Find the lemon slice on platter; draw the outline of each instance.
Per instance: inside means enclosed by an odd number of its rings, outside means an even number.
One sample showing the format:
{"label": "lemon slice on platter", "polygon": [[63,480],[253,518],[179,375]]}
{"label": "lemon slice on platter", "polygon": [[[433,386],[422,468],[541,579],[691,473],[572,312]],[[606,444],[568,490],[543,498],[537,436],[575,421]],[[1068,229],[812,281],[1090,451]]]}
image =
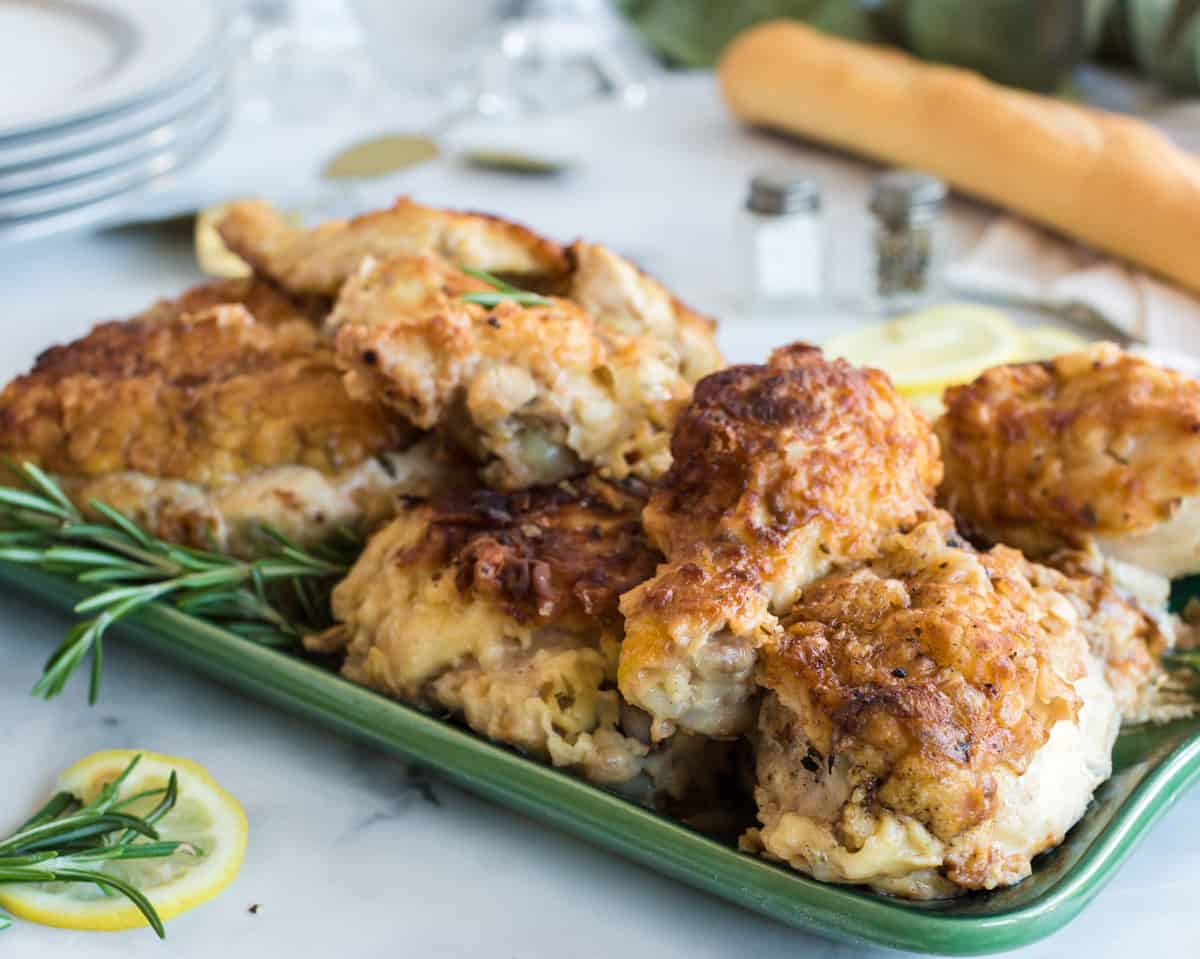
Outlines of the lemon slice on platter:
{"label": "lemon slice on platter", "polygon": [[1086,338],[1061,327],[1049,326],[1041,326],[1021,330],[1020,347],[1012,362],[1026,362],[1049,359],[1067,353],[1075,352],[1085,348],[1089,342]]}
{"label": "lemon slice on platter", "polygon": [[945,410],[941,389],[914,393],[905,394],[905,399],[931,422],[937,419]]}
{"label": "lemon slice on platter", "polygon": [[217,225],[222,219],[231,204],[223,203],[203,209],[196,217],[194,231],[194,246],[197,262],[202,271],[211,276],[222,278],[240,278],[250,276],[252,272],[251,266],[227,248],[217,229]]}
{"label": "lemon slice on platter", "polygon": [[889,374],[898,390],[904,394],[938,392],[947,385],[971,380],[987,368],[1011,361],[1021,350],[1021,331],[1003,311],[988,307],[966,304],[950,304],[932,308],[833,337],[825,343],[825,353],[832,357],[842,357],[857,365],[876,367]]}
{"label": "lemon slice on platter", "polygon": [[[68,768],[60,777],[56,789],[70,793],[86,803],[95,797],[107,782],[114,781],[139,753],[141,759],[118,790],[121,798],[164,787],[173,769],[178,778],[178,800],[156,826],[162,840],[186,842],[189,846],[165,858],[115,860],[96,865],[97,869],[123,879],[144,893],[164,921],[213,898],[235,878],[243,859],[247,837],[247,820],[239,803],[216,783],[206,769],[188,760],[137,750],[113,750],[94,753]],[[148,922],[138,909],[124,897],[105,893],[94,885],[75,881],[0,886],[0,906],[19,918],[61,928],[114,931],[146,926]],[[136,815],[146,815],[158,800],[154,796],[133,802],[125,809]]]}

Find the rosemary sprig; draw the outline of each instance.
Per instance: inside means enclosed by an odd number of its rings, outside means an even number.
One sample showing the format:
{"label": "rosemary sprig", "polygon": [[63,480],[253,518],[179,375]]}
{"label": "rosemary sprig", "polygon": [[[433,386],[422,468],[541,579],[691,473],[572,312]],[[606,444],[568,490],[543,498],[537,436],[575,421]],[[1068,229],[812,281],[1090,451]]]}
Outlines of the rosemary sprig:
{"label": "rosemary sprig", "polygon": [[[67,792],[56,793],[46,804],[9,836],[0,840],[0,883],[82,882],[94,884],[106,892],[122,894],[136,906],[160,938],[166,936],[163,924],[149,899],[134,886],[119,877],[94,868],[99,864],[110,861],[166,857],[179,852],[195,855],[202,852],[186,842],[161,841],[154,825],[174,807],[178,792],[177,778],[172,771],[165,787],[143,791],[119,800],[118,791],[142,757],[136,756],[116,779],[106,784],[94,800],[86,804]],[[148,814],[135,816],[126,810],[135,801],[158,797],[158,801]],[[0,930],[12,924],[10,918],[1,915]]]}
{"label": "rosemary sprig", "polygon": [[493,307],[502,302],[511,301],[523,305],[550,305],[552,301],[544,296],[528,291],[522,290],[485,271],[470,267],[461,267],[462,271],[492,286],[496,292],[479,292],[463,294],[461,298],[465,301],[487,307]]}
{"label": "rosemary sprig", "polygon": [[99,520],[87,520],[52,479],[30,462],[14,467],[27,489],[0,487],[0,560],[36,567],[106,588],[76,604],[75,612],[88,615],[72,627],[50,658],[32,693],[47,699],[59,695],[74,672],[91,653],[89,701],[94,704],[98,696],[103,659],[103,639],[110,626],[154,601],[169,601],[184,612],[215,622],[254,641],[270,645],[295,645],[303,635],[328,626],[328,596],[334,582],[347,571],[361,545],[347,530],[340,533],[340,541],[306,552],[275,529],[262,528],[276,546],[275,555],[251,561],[171,544],[153,537],[124,514],[94,499],[90,504]]}

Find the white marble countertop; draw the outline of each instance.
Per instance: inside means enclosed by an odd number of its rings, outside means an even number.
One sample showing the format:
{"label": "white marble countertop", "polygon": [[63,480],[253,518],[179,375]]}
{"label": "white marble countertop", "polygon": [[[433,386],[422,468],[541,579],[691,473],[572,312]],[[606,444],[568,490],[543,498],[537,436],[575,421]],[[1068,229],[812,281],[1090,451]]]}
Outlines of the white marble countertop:
{"label": "white marble countertop", "polygon": [[[30,698],[28,690],[68,620],[9,592],[0,592],[0,741],[8,784],[0,793],[0,825],[15,822],[46,795],[57,771],[93,749],[134,747],[184,755],[203,763],[245,804],[252,830],[241,876],[219,899],[171,922],[165,944],[146,931],[86,935],[18,923],[0,935],[0,951],[16,957],[79,956],[259,957],[263,955],[565,957],[619,954],[626,957],[867,956],[878,953],[829,943],[703,895],[445,784],[410,773],[402,764],[202,680],[115,636],[108,644],[102,701],[90,709],[78,682],[50,705]],[[698,306],[728,316],[736,287],[730,226],[747,176],[764,165],[787,161],[822,174],[844,237],[870,169],[736,130],[724,119],[707,79],[679,81],[636,120],[601,112],[584,120],[583,167],[565,179],[548,183],[471,173],[440,163],[412,172],[392,186],[428,202],[494,210],[562,237],[584,232],[635,256]],[[117,230],[0,250],[0,289],[4,290],[2,378],[24,369],[39,349],[80,334],[98,319],[127,314],[198,279],[185,236]],[[1200,864],[1199,791],[1169,813],[1089,909],[1060,934],[1017,954],[1025,959],[1069,955],[1200,956],[1200,912],[1193,903]],[[845,317],[772,326],[726,321],[721,338],[731,360],[758,360],[770,346],[796,337],[820,338]],[[547,139],[579,137],[579,120],[547,123]],[[955,212],[959,227],[969,231],[979,217],[964,205]]]}

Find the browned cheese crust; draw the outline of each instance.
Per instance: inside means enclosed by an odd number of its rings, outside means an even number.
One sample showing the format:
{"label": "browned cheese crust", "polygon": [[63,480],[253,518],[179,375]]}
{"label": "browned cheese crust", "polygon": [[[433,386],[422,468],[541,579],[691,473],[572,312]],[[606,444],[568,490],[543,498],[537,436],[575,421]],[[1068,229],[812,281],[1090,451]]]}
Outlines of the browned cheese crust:
{"label": "browned cheese crust", "polygon": [[645,719],[622,703],[615,687],[616,656],[621,631],[617,597],[652,573],[658,556],[645,538],[638,518],[646,493],[639,482],[612,483],[593,477],[511,494],[480,490],[412,506],[372,538],[363,556],[334,594],[334,612],[342,625],[308,643],[314,649],[346,652],[343,674],[403,700],[449,711],[482,734],[575,769],[593,781],[630,788],[643,799],[661,793],[681,798],[709,776],[706,767],[713,757],[699,741],[684,741],[662,749],[645,742]]}
{"label": "browned cheese crust", "polygon": [[929,496],[942,476],[937,445],[926,424],[894,390],[884,373],[825,359],[817,348],[798,343],[775,351],[766,366],[732,366],[700,381],[672,436],[672,467],[648,506],[645,517],[648,532],[663,552],[676,557],[697,543],[732,541],[752,549],[769,579],[793,531],[817,521],[827,533],[824,552],[846,559],[869,557],[881,532],[910,525],[929,510]]}
{"label": "browned cheese crust", "polygon": [[473,593],[494,603],[517,622],[584,630],[618,625],[618,596],[651,575],[658,557],[646,539],[638,517],[648,491],[636,479],[620,484],[589,477],[551,487],[506,494],[483,489],[436,499],[416,508],[428,523],[418,544],[393,558],[397,564],[426,564],[438,568],[454,567],[456,586],[462,594]]}
{"label": "browned cheese crust", "polygon": [[461,297],[466,293],[495,292],[491,285],[464,272],[436,254],[400,255],[383,261],[367,260],[343,286],[326,323],[327,330],[334,331],[344,325],[379,327],[400,323],[418,322],[434,314],[462,306]]}
{"label": "browned cheese crust", "polygon": [[331,220],[311,229],[299,228],[263,201],[249,200],[233,203],[217,227],[227,247],[251,265],[255,272],[270,278],[290,293],[333,297],[367,257],[382,260],[396,255],[434,253],[455,264],[513,276],[561,277],[567,273],[567,260],[560,246],[519,225],[485,214],[434,209],[401,197],[390,209],[368,213],[349,220]]}
{"label": "browned cheese crust", "polygon": [[676,724],[713,735],[736,735],[753,719],[753,652],[775,625],[772,613],[784,612],[805,585],[832,568],[873,556],[883,535],[911,526],[933,511],[931,497],[941,474],[936,442],[926,422],[896,393],[883,373],[825,360],[817,349],[799,343],[776,351],[765,366],[734,366],[701,380],[672,434],[672,467],[650,500],[643,517],[649,535],[669,559],[657,577],[622,598],[627,630],[620,670],[622,693],[657,719],[656,735],[670,735]]}
{"label": "browned cheese crust", "polygon": [[[383,490],[394,479],[379,459],[407,448],[416,432],[392,419],[382,407],[350,398],[344,389],[331,344],[307,320],[295,319],[262,325],[241,305],[216,306],[193,315],[161,303],[148,319],[101,324],[81,340],[43,352],[31,372],[12,381],[0,395],[0,452],[56,473],[83,504],[93,495],[138,517],[164,538],[244,552],[243,522],[274,521],[306,541],[341,522],[354,523],[385,508]],[[203,287],[194,298],[206,301],[213,292]],[[425,462],[416,472],[430,474],[434,464]]]}
{"label": "browned cheese crust", "polygon": [[43,352],[31,372],[11,382],[0,397],[0,439],[7,454],[29,459],[48,470],[72,476],[91,476],[122,469],[205,484],[227,481],[251,469],[288,463],[303,464],[331,473],[400,444],[404,431],[391,423],[379,408],[350,399],[342,388],[331,349],[311,325],[297,321],[266,327],[240,306],[224,306],[169,322],[113,322],[99,325],[82,340]]}
{"label": "browned cheese crust", "polygon": [[590,314],[602,332],[611,331],[624,336],[652,335],[671,346],[678,355],[681,375],[691,384],[725,365],[715,341],[716,322],[693,310],[633,264],[601,245],[577,241],[567,251],[572,267],[566,295]]}
{"label": "browned cheese crust", "polygon": [[1111,345],[1105,344],[1045,362],[996,367],[967,385],[949,388],[945,395],[946,411],[936,424],[946,467],[940,498],[966,532],[990,541],[1011,543],[1036,557],[1063,546],[1083,547],[1096,537],[1112,538],[1147,531],[1170,518],[1186,498],[1200,494],[1200,384],[1192,378],[1154,366]]}
{"label": "browned cheese crust", "polygon": [[329,309],[329,302],[323,298],[308,298],[291,296],[264,277],[213,280],[193,287],[175,297],[162,299],[133,319],[145,322],[175,322],[188,315],[198,314],[222,305],[241,305],[253,316],[257,324],[264,326],[274,326],[293,321],[302,320],[315,324],[320,322]]}
{"label": "browned cheese crust", "polygon": [[[881,557],[864,567],[835,572],[809,586],[760,656],[759,680],[771,693],[761,724],[758,801],[767,851],[825,879],[864,881],[905,895],[926,896],[1011,883],[1028,874],[1031,856],[1055,843],[1082,812],[1095,785],[1103,778],[1116,726],[1114,703],[1092,664],[1078,609],[1057,588],[1065,579],[1049,570],[1037,570],[1017,552],[1002,546],[980,555],[947,531],[944,523],[931,522],[882,543]],[[1033,762],[1061,723],[1057,742],[1034,773]]]}
{"label": "browned cheese crust", "polygon": [[[422,429],[436,429],[484,465],[483,476],[489,484],[505,490],[552,483],[594,467],[617,479],[632,475],[651,480],[667,469],[670,425],[690,392],[667,347],[652,337],[603,337],[593,319],[568,300],[555,300],[546,306],[521,307],[510,300],[490,309],[459,301],[436,313],[398,318],[391,323],[348,323],[337,334],[338,359],[347,372],[350,395],[382,402]],[[404,293],[371,272],[350,281],[341,300],[353,302],[358,315],[371,317],[377,310],[394,311]]]}

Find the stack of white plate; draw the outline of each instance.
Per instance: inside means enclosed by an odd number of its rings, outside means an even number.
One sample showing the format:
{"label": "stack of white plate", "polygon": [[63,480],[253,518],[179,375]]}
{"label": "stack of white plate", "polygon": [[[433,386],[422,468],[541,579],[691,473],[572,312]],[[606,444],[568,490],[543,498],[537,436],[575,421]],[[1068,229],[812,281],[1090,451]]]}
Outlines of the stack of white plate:
{"label": "stack of white plate", "polygon": [[214,146],[226,124],[230,109],[230,77],[235,45],[225,5],[218,0],[0,0],[0,55],[5,81],[0,87],[0,242],[28,239],[116,219],[148,190],[165,188],[173,176]]}

